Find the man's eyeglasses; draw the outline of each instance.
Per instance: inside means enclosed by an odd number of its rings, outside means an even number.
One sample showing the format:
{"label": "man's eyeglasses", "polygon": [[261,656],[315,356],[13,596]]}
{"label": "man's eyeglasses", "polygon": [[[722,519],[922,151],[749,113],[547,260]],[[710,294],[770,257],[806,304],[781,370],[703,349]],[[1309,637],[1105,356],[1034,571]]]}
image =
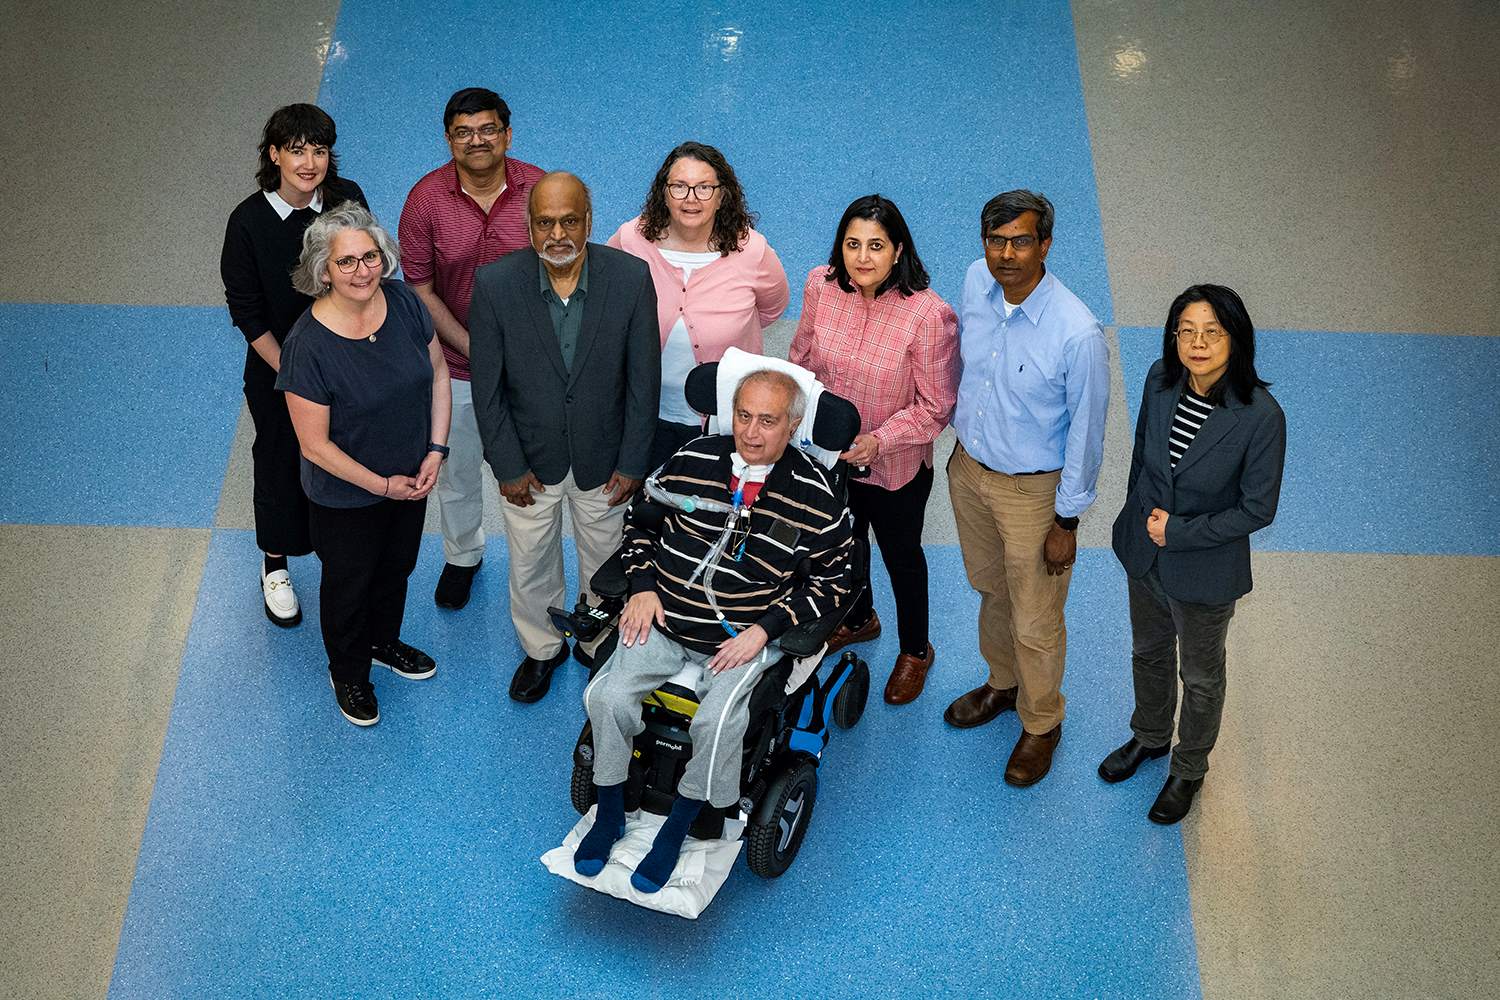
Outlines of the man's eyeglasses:
{"label": "man's eyeglasses", "polygon": [[464,126],[453,127],[449,132],[450,138],[458,142],[465,142],[477,136],[487,140],[494,140],[504,129],[500,126],[492,123],[475,128]]}
{"label": "man's eyeglasses", "polygon": [[714,193],[724,185],[704,183],[692,185],[682,182],[673,182],[666,185],[667,194],[675,200],[686,200],[691,192],[697,200],[706,201],[713,197]]}
{"label": "man's eyeglasses", "polygon": [[378,270],[382,267],[383,255],[379,249],[373,249],[360,256],[349,255],[334,259],[333,262],[343,274],[353,274],[361,264],[371,270]]}
{"label": "man's eyeglasses", "polygon": [[1206,345],[1212,346],[1221,342],[1226,337],[1226,332],[1221,329],[1189,330],[1184,329],[1178,329],[1173,335],[1179,342],[1190,343],[1200,337]]}
{"label": "man's eyeglasses", "polygon": [[1008,243],[1016,252],[1025,252],[1035,246],[1038,242],[1037,237],[1030,235],[1023,235],[1008,237],[997,235],[989,235],[984,238],[984,245],[989,249],[997,251],[1003,251]]}

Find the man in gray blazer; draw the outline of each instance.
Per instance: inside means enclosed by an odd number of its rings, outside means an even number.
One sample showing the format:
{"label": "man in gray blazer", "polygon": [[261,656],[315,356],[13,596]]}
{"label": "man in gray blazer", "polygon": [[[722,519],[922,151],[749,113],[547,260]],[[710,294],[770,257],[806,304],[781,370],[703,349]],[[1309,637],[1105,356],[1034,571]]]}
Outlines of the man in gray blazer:
{"label": "man in gray blazer", "polygon": [[500,486],[510,558],[509,585],[512,619],[525,655],[512,679],[510,697],[532,703],[546,695],[553,669],[568,656],[568,644],[549,626],[548,605],[565,606],[561,524],[564,498],[574,527],[580,591],[593,604],[588,584],[595,571],[620,544],[625,504],[644,480],[658,411],[660,356],[656,295],[646,263],[627,253],[588,242],[592,224],[590,193],[572,174],[550,173],[534,185],[527,205],[531,247],[478,269],[470,313],[472,391],[484,454]]}

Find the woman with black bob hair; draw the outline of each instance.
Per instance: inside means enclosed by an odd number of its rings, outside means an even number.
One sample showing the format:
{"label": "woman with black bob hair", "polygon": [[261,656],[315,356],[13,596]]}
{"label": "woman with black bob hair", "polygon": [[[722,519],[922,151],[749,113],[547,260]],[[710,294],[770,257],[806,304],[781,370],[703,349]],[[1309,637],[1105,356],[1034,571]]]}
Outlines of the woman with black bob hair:
{"label": "woman with black bob hair", "polygon": [[759,355],[763,350],[763,330],[783,314],[789,298],[788,280],[780,260],[763,235],[753,228],[757,216],[749,210],[742,186],[724,155],[715,147],[694,141],[680,143],[667,154],[652,182],[640,215],[623,223],[607,242],[647,262],[656,292],[662,354],[662,379],[658,419],[650,460],[653,469],[661,465],[683,445],[702,434],[701,418],[686,402],[684,391],[687,373],[698,364],[719,360],[730,346]]}
{"label": "woman with black bob hair", "polygon": [[[1131,739],[1103,760],[1098,774],[1111,784],[1130,778],[1144,761],[1171,754],[1168,778],[1147,815],[1154,823],[1173,824],[1185,817],[1202,783],[1220,727],[1226,687],[1226,639],[1236,600],[1252,588],[1249,535],[1273,522],[1278,503],[1286,448],[1285,417],[1255,368],[1254,327],[1239,296],[1227,287],[1203,283],[1186,289],[1171,305],[1164,328],[1162,356],[1148,374],[1138,417],[1125,505],[1113,525],[1113,549],[1127,572],[1135,701]],[[1171,747],[1179,670],[1184,692],[1175,748]]]}
{"label": "woman with black bob hair", "polygon": [[321,213],[349,201],[365,207],[365,197],[356,183],[338,177],[335,151],[336,129],[331,116],[313,104],[293,104],[277,109],[266,122],[258,150],[257,191],[242,201],[229,216],[221,258],[221,272],[230,318],[247,342],[243,380],[245,399],[256,432],[252,446],[253,500],[257,544],[264,554],[259,571],[265,615],[274,624],[288,628],[301,622],[302,612],[290,578],[287,557],[311,553],[308,501],[299,482],[300,453],[283,394],[274,385],[281,361],[281,347],[294,323],[313,301],[293,287],[291,273],[299,258],[304,232]]}
{"label": "woman with black bob hair", "polygon": [[[867,541],[872,528],[890,578],[897,615],[900,648],[883,696],[889,704],[906,704],[919,696],[936,653],[928,636],[928,572],[921,541],[926,505],[933,482],[933,442],[946,426],[954,407],[958,376],[957,318],[952,308],[933,292],[908,227],[897,206],[877,193],[854,200],[840,218],[828,264],[813,269],[805,283],[802,315],[788,355],[791,361],[811,370],[828,389],[854,402],[860,414],[862,431],[842,457],[853,465],[869,468],[868,478],[849,482],[849,500],[857,537]],[[830,651],[848,644],[876,639],[881,629],[868,585],[858,594],[829,642]]]}

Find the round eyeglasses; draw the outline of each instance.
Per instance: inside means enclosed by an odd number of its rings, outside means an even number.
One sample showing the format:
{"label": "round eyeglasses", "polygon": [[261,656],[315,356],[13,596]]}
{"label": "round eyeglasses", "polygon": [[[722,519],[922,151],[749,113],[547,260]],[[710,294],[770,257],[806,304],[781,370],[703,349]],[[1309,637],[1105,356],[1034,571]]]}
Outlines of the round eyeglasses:
{"label": "round eyeglasses", "polygon": [[373,249],[360,256],[349,255],[334,259],[334,263],[342,274],[353,274],[361,264],[371,270],[378,270],[382,267],[383,255],[379,249]]}

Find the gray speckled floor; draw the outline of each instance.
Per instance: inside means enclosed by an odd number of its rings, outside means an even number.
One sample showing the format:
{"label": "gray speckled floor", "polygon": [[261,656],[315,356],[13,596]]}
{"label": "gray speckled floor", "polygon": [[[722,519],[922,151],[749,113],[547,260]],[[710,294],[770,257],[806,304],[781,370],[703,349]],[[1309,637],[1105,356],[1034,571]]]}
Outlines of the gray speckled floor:
{"label": "gray speckled floor", "polygon": [[0,734],[0,887],[0,997],[102,997],[107,987],[208,544],[208,531],[105,527],[0,525]]}
{"label": "gray speckled floor", "polygon": [[1411,4],[1395,0],[1249,4],[1231,0],[1163,5],[1079,0],[1073,6],[1117,323],[1158,327],[1172,297],[1193,281],[1221,280],[1257,304],[1256,323],[1265,328],[1494,334],[1500,309],[1500,204],[1493,183],[1500,170],[1500,65],[1500,22],[1491,3]]}
{"label": "gray speckled floor", "polygon": [[195,305],[223,305],[218,266],[228,208],[254,190],[255,148],[269,107],[314,99],[338,8],[337,0],[267,0],[244,4],[125,4],[20,0],[6,5],[0,48],[5,84],[0,90],[0,164],[6,176],[6,238],[0,242],[0,301]]}
{"label": "gray speckled floor", "polygon": [[1494,933],[1500,925],[1500,862],[1495,849],[1500,820],[1500,776],[1492,765],[1494,734],[1500,730],[1500,683],[1495,650],[1500,647],[1500,560],[1304,553],[1257,553],[1255,591],[1241,603],[1231,629],[1229,696],[1224,726],[1201,801],[1183,826],[1205,998],[1212,1000],[1266,998],[1495,997],[1500,981]]}

